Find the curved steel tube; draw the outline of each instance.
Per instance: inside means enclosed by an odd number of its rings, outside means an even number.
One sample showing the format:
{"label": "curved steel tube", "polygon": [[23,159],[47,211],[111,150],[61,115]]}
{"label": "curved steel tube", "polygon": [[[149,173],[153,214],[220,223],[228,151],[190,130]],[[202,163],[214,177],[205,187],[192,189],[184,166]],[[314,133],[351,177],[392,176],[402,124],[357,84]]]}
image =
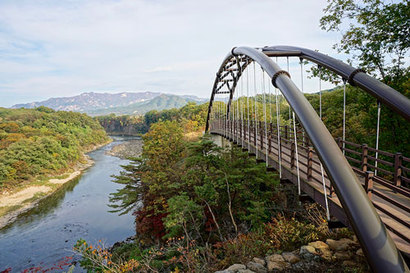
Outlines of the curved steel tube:
{"label": "curved steel tube", "polygon": [[[245,56],[257,62],[271,78],[275,76],[273,83],[279,88],[298,118],[312,142],[326,170],[345,211],[362,246],[365,254],[374,272],[403,272],[408,269],[400,253],[397,249],[375,209],[369,200],[358,179],[329,132],[313,108],[301,92],[285,73],[277,73],[281,70],[279,66],[270,59],[266,54],[267,47],[260,51],[247,47],[239,47],[233,49],[231,54],[226,57],[219,70],[214,85],[209,106],[208,119],[220,77],[224,70],[225,66],[231,61],[233,57],[238,55]],[[347,65],[343,64],[344,76],[348,76],[351,70]],[[377,94],[383,99],[391,97],[382,94]],[[231,98],[235,90],[231,89]],[[367,81],[366,77],[361,76],[360,79],[364,78]],[[287,48],[288,55],[290,48]],[[365,73],[359,73],[355,78],[359,75]],[[206,130],[208,130],[208,120]]]}
{"label": "curved steel tube", "polygon": [[274,46],[270,47],[265,47],[261,50],[268,56],[297,56],[309,60],[330,70],[341,76],[351,84],[359,87],[382,102],[394,111],[404,117],[408,121],[410,121],[410,101],[403,95],[392,88],[361,71],[341,61],[321,53],[311,50],[303,48],[290,46]]}

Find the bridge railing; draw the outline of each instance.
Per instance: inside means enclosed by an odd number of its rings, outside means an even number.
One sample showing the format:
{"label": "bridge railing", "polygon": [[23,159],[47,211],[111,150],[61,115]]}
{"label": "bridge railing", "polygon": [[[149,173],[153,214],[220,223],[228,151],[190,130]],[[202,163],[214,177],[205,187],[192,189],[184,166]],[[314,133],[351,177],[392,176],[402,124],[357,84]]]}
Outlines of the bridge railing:
{"label": "bridge railing", "polygon": [[[213,120],[210,124],[210,132],[222,135],[241,145],[245,148],[250,145],[265,155],[275,159],[279,159],[279,149],[281,156],[281,164],[295,170],[298,163],[301,178],[311,182],[322,183],[321,162],[314,148],[308,144],[311,142],[301,127],[297,130],[297,136],[298,159],[296,159],[296,152],[294,138],[294,134],[287,125],[280,126],[279,131],[280,141],[278,141],[277,128],[271,123],[266,124],[267,130],[265,134],[265,123],[260,121],[248,120],[241,121],[237,120],[233,121],[224,119],[226,120]],[[409,168],[403,166],[403,163],[409,163],[410,159],[401,155],[399,152],[395,154],[380,150],[377,150],[365,144],[358,144],[337,138],[337,142],[341,150],[345,152],[345,156],[360,179],[362,185],[376,209],[385,214],[395,221],[410,229],[410,223],[405,220],[399,215],[391,213],[389,209],[380,202],[380,199],[406,213],[410,213],[410,207],[394,198],[390,197],[381,191],[386,188],[399,195],[410,199],[410,189],[405,187],[396,180],[389,179],[392,177],[398,177],[404,181],[403,177],[407,179]],[[410,238],[399,229],[393,226],[389,223],[385,223],[386,227],[409,244]],[[328,178],[328,175],[324,171],[325,186],[328,191],[329,197],[334,197],[334,190]],[[384,157],[382,159],[377,159],[371,154],[377,152]],[[384,166],[377,167],[373,164],[377,161]],[[381,198],[375,202],[373,195]],[[385,167],[394,168],[394,173]],[[377,175],[372,171],[377,169]],[[376,184],[381,186],[384,188],[377,187]]]}
{"label": "bridge railing", "polygon": [[[397,192],[397,187],[401,187],[406,191],[410,191],[410,158],[403,155],[399,152],[393,153],[374,148],[365,144],[360,144],[348,141],[344,141],[339,137],[335,139],[354,171],[364,177],[367,171],[371,171],[375,174],[374,179]],[[265,125],[263,121],[259,121],[249,120],[250,136],[247,130],[247,123],[243,126],[245,136],[256,146],[257,142],[262,149],[268,145],[270,151],[277,156],[276,152],[271,150],[272,146],[271,142],[277,143],[277,126],[269,121],[266,126],[267,130],[267,139],[268,143],[265,143]],[[285,125],[279,126],[281,142],[291,146],[292,151],[294,151],[294,133],[291,126]],[[298,147],[299,151],[304,151],[307,153],[312,146],[309,138],[302,128],[298,126],[296,132]],[[242,124],[240,120],[233,121],[231,120],[222,120],[217,124],[221,125],[225,124],[230,134],[235,135],[240,134]],[[293,165],[295,159],[294,152],[290,153],[292,154],[285,154],[291,159],[288,163]],[[317,159],[306,158],[304,154],[301,154],[302,157],[312,161],[313,163],[320,164]],[[311,156],[317,156],[313,149]],[[307,164],[302,161],[302,165]]]}
{"label": "bridge railing", "polygon": [[[359,144],[347,141],[343,141],[341,138],[337,138],[337,142],[341,150],[345,152],[345,156],[356,173],[363,175],[367,171],[372,171],[376,174],[375,179],[381,180],[384,182],[397,187],[403,187],[408,189],[410,185],[410,159],[399,152],[395,153],[392,153],[371,147],[366,144]],[[376,152],[379,155],[376,159]]]}

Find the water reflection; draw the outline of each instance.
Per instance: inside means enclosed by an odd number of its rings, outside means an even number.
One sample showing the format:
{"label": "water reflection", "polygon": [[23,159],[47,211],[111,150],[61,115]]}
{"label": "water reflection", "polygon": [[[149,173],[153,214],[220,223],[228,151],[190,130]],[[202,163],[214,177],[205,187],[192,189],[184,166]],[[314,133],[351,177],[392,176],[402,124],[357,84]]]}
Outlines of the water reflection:
{"label": "water reflection", "polygon": [[80,181],[80,177],[76,177],[76,178],[62,185],[57,191],[43,199],[39,202],[37,206],[30,210],[26,212],[19,215],[16,221],[8,225],[1,229],[0,233],[6,233],[8,229],[16,227],[22,228],[35,220],[41,220],[41,218],[45,217],[54,212],[60,206],[64,199],[67,193],[72,192],[75,187]]}

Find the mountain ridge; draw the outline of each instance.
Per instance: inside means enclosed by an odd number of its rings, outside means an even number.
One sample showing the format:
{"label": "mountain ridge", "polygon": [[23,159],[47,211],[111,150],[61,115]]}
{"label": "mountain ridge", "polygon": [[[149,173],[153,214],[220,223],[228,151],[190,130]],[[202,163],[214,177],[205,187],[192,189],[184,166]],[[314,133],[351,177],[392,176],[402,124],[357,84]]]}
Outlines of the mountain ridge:
{"label": "mountain ridge", "polygon": [[84,113],[92,115],[100,115],[113,113],[118,114],[143,114],[151,110],[159,110],[182,107],[184,105],[189,102],[194,102],[201,103],[207,100],[190,95],[177,95],[155,92],[143,91],[145,92],[131,92],[109,93],[85,92],[75,96],[67,97],[57,97],[46,99],[48,100],[13,105],[11,108],[35,108],[41,106],[49,107],[55,110],[71,111]]}

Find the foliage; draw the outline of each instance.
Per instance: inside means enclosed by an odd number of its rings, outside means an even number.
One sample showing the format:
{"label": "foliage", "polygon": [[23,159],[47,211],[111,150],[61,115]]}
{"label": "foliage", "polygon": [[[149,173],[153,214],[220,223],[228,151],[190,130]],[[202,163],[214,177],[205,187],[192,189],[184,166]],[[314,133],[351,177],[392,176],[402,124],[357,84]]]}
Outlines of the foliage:
{"label": "foliage", "polygon": [[[351,86],[346,86],[346,140],[360,144],[366,143],[371,147],[375,147],[376,139],[377,117],[377,102],[373,97],[359,89]],[[401,152],[405,155],[410,155],[410,146],[408,140],[408,135],[410,135],[410,128],[405,120],[387,108],[382,106],[381,111],[381,115],[379,149],[393,153],[397,152]],[[343,113],[343,87],[339,87],[330,92],[326,92],[322,94],[322,111],[323,121],[328,129],[334,137],[342,137]],[[305,95],[314,108],[319,111],[319,94],[305,94]]]}
{"label": "foliage", "polygon": [[204,130],[208,104],[204,104],[198,105],[194,102],[190,102],[178,109],[174,108],[160,111],[154,110],[149,111],[142,116],[134,115],[128,115],[116,116],[113,114],[106,116],[101,116],[95,117],[108,133],[113,134],[135,135],[147,133],[151,125],[159,121],[177,121],[186,132],[193,131]]}
{"label": "foliage", "polygon": [[75,251],[83,255],[80,263],[86,270],[97,272],[213,272],[237,263],[245,264],[255,257],[259,257],[283,251],[296,249],[323,236],[316,230],[314,225],[293,218],[287,218],[279,214],[271,222],[263,224],[259,229],[244,234],[240,234],[232,239],[217,242],[212,245],[203,245],[197,240],[189,240],[185,237],[171,237],[160,245],[155,244],[144,247],[136,241],[132,243],[123,243],[109,251],[101,247],[101,242],[94,247],[83,240],[79,240],[75,246]]}
{"label": "foliage", "polygon": [[46,107],[40,107],[35,109],[12,109],[0,108],[0,189],[9,188],[17,185],[24,180],[29,180],[39,175],[55,173],[62,171],[81,158],[83,152],[92,146],[106,142],[108,138],[100,125],[87,115],[73,112],[55,111]]}
{"label": "foliage", "polygon": [[[136,203],[141,204],[138,208],[136,221],[137,231],[146,242],[153,240],[161,240],[160,234],[168,237],[183,236],[203,242],[211,240],[227,238],[233,233],[244,232],[250,229],[255,229],[271,217],[277,207],[273,198],[278,181],[277,174],[266,172],[264,164],[259,164],[245,153],[236,148],[223,149],[219,148],[206,136],[199,141],[187,144],[184,140],[182,132],[177,123],[168,121],[155,123],[144,137],[144,147],[142,157],[138,162],[138,166],[134,163],[127,167],[127,174],[116,178],[115,182],[125,184],[124,190],[112,195],[112,201],[119,201],[117,208],[124,211],[134,208]],[[157,229],[163,227],[163,231]]]}
{"label": "foliage", "polygon": [[353,53],[353,59],[359,61],[359,66],[365,68],[369,73],[377,71],[383,81],[386,81],[388,75],[398,78],[408,72],[408,69],[403,69],[404,60],[409,49],[410,43],[409,36],[410,24],[408,17],[410,10],[408,1],[400,2],[394,2],[378,0],[372,0],[358,1],[350,0],[346,1],[332,0],[328,0],[328,6],[324,9],[325,15],[321,18],[320,23],[321,28],[328,31],[338,31],[342,32],[342,37],[341,42],[335,45],[339,52],[343,52],[347,54]]}

